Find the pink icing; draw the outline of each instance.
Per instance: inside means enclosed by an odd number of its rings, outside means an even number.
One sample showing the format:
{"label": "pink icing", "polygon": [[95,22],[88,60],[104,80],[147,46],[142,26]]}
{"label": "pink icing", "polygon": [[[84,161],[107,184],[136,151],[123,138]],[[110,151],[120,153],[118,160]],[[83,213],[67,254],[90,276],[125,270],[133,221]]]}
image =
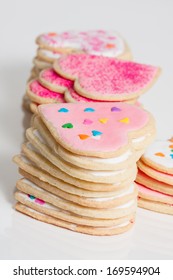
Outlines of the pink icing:
{"label": "pink icing", "polygon": [[[128,133],[134,131],[141,129],[149,122],[148,113],[137,106],[133,106],[125,103],[117,102],[102,102],[100,103],[68,103],[63,105],[57,104],[48,104],[39,106],[39,110],[47,121],[54,129],[60,140],[61,145],[62,145],[68,149],[69,146],[75,151],[79,153],[83,151],[102,153],[114,152],[128,143]],[[86,125],[84,121],[86,118],[93,122],[89,125]],[[98,120],[107,118],[108,119],[106,123],[102,123]],[[129,122],[120,122],[128,117]],[[71,128],[63,128],[63,126],[69,124]],[[83,140],[83,135],[88,136]],[[90,111],[83,111],[87,109],[88,107]]]}
{"label": "pink icing", "polygon": [[64,97],[62,94],[52,91],[46,88],[39,83],[38,80],[35,80],[31,82],[29,86],[31,91],[32,91],[32,93],[38,96],[45,98],[49,98],[54,99],[60,102],[65,102]]}
{"label": "pink icing", "polygon": [[64,78],[59,75],[51,68],[47,69],[46,69],[41,72],[41,78],[48,82],[50,82],[50,83],[61,87],[70,88],[73,86],[73,82]]}
{"label": "pink icing", "polygon": [[161,198],[170,198],[172,197],[173,199],[173,196],[159,192],[156,191],[148,188],[138,183],[136,183],[139,191],[140,193],[151,196]]}
{"label": "pink icing", "polygon": [[[98,94],[104,96],[109,95],[138,93],[140,91],[145,89],[153,80],[158,72],[158,68],[150,65],[146,65],[128,61],[124,61],[106,57],[100,56],[96,56],[84,54],[72,54],[67,56],[59,58],[59,65],[61,69],[65,72],[78,78],[79,83],[83,90],[93,94],[96,98]],[[84,95],[83,93],[80,94]]]}

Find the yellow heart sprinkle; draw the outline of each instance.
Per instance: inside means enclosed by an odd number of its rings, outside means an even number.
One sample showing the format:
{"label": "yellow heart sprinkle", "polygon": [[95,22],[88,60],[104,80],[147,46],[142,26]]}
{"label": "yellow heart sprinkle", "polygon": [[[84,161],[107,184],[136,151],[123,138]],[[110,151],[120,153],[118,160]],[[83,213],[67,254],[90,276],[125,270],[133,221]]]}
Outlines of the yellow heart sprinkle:
{"label": "yellow heart sprinkle", "polygon": [[100,122],[104,124],[107,123],[108,119],[109,118],[102,118],[104,119],[99,119]]}

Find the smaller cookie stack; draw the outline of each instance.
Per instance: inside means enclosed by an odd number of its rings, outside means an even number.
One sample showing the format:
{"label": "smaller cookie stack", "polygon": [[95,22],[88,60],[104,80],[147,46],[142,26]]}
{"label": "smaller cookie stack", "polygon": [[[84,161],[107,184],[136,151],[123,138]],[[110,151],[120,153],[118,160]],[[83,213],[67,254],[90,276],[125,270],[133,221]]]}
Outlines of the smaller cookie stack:
{"label": "smaller cookie stack", "polygon": [[28,142],[22,145],[22,153],[13,159],[19,167],[19,172],[24,177],[17,182],[17,191],[15,195],[17,202],[16,209],[21,212],[39,220],[75,231],[95,235],[112,235],[122,233],[130,229],[134,223],[137,204],[137,189],[134,182],[137,170],[136,162],[153,139],[155,135],[155,124],[151,114],[136,106],[120,102],[99,102],[94,102],[88,107],[87,103],[69,104],[46,104],[38,107],[38,115],[33,119],[32,127],[27,130],[26,134]]}
{"label": "smaller cookie stack", "polygon": [[138,162],[138,168],[139,168],[136,180],[139,191],[139,196],[138,205],[143,208],[162,213],[173,215],[173,139],[168,140],[154,142],[147,150]]}
{"label": "smaller cookie stack", "polygon": [[61,103],[65,102],[69,103],[83,102],[87,103],[92,102],[104,102],[108,101],[125,102],[135,105],[140,95],[146,92],[151,85],[155,82],[160,72],[159,67],[127,61],[119,60],[102,56],[98,56],[86,54],[70,54],[62,56],[54,62],[53,68],[48,68],[41,71],[38,78],[29,82],[26,89],[26,93],[31,103],[30,106],[32,112],[37,113],[37,105],[48,103]]}

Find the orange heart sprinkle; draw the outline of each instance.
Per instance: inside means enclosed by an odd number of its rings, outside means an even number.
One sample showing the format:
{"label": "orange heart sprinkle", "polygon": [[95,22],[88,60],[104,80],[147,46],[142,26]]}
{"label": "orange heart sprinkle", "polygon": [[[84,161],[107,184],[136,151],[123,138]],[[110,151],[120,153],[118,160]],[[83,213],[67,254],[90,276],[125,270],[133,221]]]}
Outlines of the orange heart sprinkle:
{"label": "orange heart sprinkle", "polygon": [[81,140],[84,140],[90,137],[89,135],[81,134],[78,135]]}
{"label": "orange heart sprinkle", "polygon": [[114,48],[116,46],[113,44],[107,44],[106,47],[109,48]]}
{"label": "orange heart sprinkle", "polygon": [[164,157],[166,156],[162,153],[160,152],[159,152],[154,154],[157,156]]}
{"label": "orange heart sprinkle", "polygon": [[173,142],[173,137],[168,140],[171,142]]}
{"label": "orange heart sprinkle", "polygon": [[54,37],[52,36],[57,36],[57,33],[53,32],[49,32],[51,33],[48,33],[48,35]]}
{"label": "orange heart sprinkle", "polygon": [[170,145],[169,148],[173,149],[173,145]]}

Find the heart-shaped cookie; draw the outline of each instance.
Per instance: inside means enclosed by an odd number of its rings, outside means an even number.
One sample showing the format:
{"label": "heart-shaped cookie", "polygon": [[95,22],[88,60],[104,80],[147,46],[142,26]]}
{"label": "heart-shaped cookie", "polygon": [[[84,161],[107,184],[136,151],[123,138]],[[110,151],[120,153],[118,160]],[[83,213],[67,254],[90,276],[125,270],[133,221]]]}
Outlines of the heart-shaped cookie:
{"label": "heart-shaped cookie", "polygon": [[[118,103],[106,102],[100,103],[93,103],[88,106],[84,103],[69,103],[61,105],[59,104],[39,105],[39,111],[42,119],[60,145],[74,153],[95,156],[107,157],[119,154],[125,150],[134,147],[131,140],[145,135],[151,131],[152,123],[152,119],[149,113],[138,107],[120,102]],[[116,111],[112,109],[117,107]],[[66,113],[62,113],[65,109]],[[129,120],[127,121],[121,121],[123,120]]]}
{"label": "heart-shaped cookie", "polygon": [[137,97],[146,91],[154,82],[158,76],[160,72],[159,67],[137,63],[136,62],[119,60],[111,58],[100,56],[89,55],[85,54],[73,54],[69,55],[63,56],[57,60],[54,64],[54,68],[56,72],[65,77],[72,80],[75,80],[74,87],[77,92],[81,95],[85,97],[97,100],[114,101],[127,100],[132,99]]}

